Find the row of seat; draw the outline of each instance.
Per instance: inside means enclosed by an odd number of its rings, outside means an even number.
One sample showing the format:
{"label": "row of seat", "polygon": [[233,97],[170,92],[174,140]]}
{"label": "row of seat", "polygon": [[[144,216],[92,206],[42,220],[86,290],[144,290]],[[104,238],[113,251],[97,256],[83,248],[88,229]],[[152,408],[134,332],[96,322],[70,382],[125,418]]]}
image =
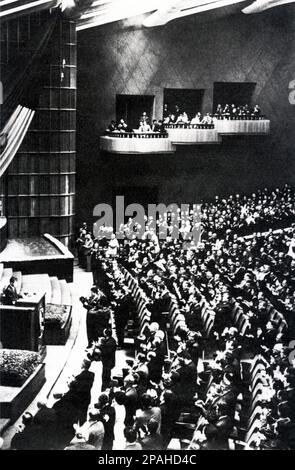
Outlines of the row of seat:
{"label": "row of seat", "polygon": [[241,407],[239,410],[236,417],[237,433],[237,438],[229,440],[230,449],[250,449],[256,441],[257,437],[257,434],[263,425],[263,414],[262,401],[265,397],[263,395],[265,391],[269,392],[269,389],[265,383],[265,376],[266,370],[269,366],[266,360],[260,355],[256,355],[251,364],[249,376],[250,380],[249,388],[248,409],[245,428],[242,427],[241,418]]}
{"label": "row of seat", "polygon": [[147,307],[147,300],[145,299],[145,295],[143,291],[139,286],[137,281],[134,278],[129,272],[129,271],[122,267],[122,272],[125,278],[126,284],[130,291],[130,293],[136,305],[137,312],[138,328],[138,334],[144,334],[147,329],[151,319],[151,313]]}

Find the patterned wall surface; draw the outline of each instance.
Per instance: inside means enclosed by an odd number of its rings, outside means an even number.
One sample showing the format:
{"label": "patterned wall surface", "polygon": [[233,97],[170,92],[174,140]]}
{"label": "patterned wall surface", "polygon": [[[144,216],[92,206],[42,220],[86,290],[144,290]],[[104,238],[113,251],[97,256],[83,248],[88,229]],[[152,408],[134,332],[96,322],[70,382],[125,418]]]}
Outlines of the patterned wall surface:
{"label": "patterned wall surface", "polygon": [[[159,187],[159,197],[164,202],[194,201],[202,197],[234,191],[248,192],[262,185],[276,185],[295,181],[295,161],[294,157],[295,141],[295,107],[288,102],[288,84],[295,76],[295,6],[291,5],[274,9],[262,14],[248,16],[241,13],[204,24],[200,22],[197,16],[175,21],[163,27],[151,29],[112,24],[78,33],[78,187],[77,212],[82,217],[89,217],[94,203],[110,201],[114,187],[127,184]],[[98,137],[115,114],[115,94],[155,94],[155,116],[161,117],[164,88],[205,88],[203,111],[212,110],[213,86],[214,81],[248,81],[257,83],[253,100],[259,103],[263,111],[271,120],[271,136],[266,138],[227,138],[220,147],[193,147],[179,149],[176,155],[167,157],[103,157],[99,154]],[[85,178],[89,182],[88,189],[85,193]]]}

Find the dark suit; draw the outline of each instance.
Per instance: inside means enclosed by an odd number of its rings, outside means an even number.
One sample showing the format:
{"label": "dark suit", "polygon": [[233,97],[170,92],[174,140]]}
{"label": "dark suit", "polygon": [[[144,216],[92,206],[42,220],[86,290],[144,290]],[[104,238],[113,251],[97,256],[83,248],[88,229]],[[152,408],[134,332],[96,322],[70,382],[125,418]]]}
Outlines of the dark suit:
{"label": "dark suit", "polygon": [[125,399],[124,403],[126,412],[125,420],[124,422],[125,426],[133,426],[134,422],[134,417],[136,412],[138,401],[138,395],[136,389],[132,387],[129,388],[125,390]]}
{"label": "dark suit", "polygon": [[97,341],[98,337],[103,336],[103,330],[108,327],[110,316],[110,312],[108,308],[101,308],[99,305],[88,310],[86,320],[87,330],[88,344],[91,345],[93,341]]}
{"label": "dark suit", "polygon": [[104,436],[102,447],[103,450],[112,450],[114,438],[114,428],[116,417],[115,408],[112,406],[105,406],[101,411],[102,419],[104,426],[105,433]]}
{"label": "dark suit", "polygon": [[84,422],[86,418],[87,414],[88,407],[91,399],[91,391],[94,380],[95,374],[88,370],[84,370],[76,377],[77,385],[75,392],[76,402],[78,406],[80,422]]}
{"label": "dark suit", "polygon": [[103,369],[102,372],[102,391],[108,388],[111,378],[111,371],[115,365],[115,361],[116,347],[117,347],[115,339],[112,337],[104,339],[101,345],[101,357]]}
{"label": "dark suit", "polygon": [[151,434],[153,435],[149,435],[142,439],[141,443],[143,451],[144,450],[162,450],[163,448],[163,440],[161,435],[157,434]]}

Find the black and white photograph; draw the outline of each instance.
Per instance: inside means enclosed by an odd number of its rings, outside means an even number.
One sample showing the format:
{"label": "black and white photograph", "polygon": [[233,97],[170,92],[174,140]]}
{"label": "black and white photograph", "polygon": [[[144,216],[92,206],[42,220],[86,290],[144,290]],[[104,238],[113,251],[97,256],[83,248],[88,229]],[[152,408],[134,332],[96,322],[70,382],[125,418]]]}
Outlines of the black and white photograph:
{"label": "black and white photograph", "polygon": [[[137,465],[197,465],[205,451],[226,451],[220,454],[238,456],[241,464],[244,451],[295,450],[295,0],[0,0],[0,450],[22,456],[17,451],[95,451],[94,464],[128,468]],[[74,454],[63,452],[65,461]]]}

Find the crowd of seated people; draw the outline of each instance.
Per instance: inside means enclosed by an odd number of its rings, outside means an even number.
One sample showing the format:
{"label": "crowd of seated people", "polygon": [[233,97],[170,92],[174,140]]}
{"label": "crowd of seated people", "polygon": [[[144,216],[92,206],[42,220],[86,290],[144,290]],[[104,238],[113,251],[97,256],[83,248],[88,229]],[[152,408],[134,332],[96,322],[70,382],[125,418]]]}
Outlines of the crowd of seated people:
{"label": "crowd of seated people", "polygon": [[163,120],[153,119],[152,124],[151,124],[146,112],[143,112],[139,120],[139,125],[138,129],[133,129],[127,124],[123,118],[117,123],[113,119],[105,131],[108,133],[116,133],[120,132],[125,133],[132,133],[136,132],[143,133],[148,133],[152,132],[154,133],[167,134],[164,125]]}
{"label": "crowd of seated people", "polygon": [[271,228],[281,228],[289,226],[294,222],[295,211],[294,204],[294,189],[287,185],[283,187],[272,190],[265,188],[257,191],[248,196],[243,196],[238,194],[223,198],[216,196],[214,200],[210,202],[202,202],[202,225],[205,231],[218,236],[225,236],[226,230],[230,229],[240,235],[244,235],[252,233],[265,231]]}
{"label": "crowd of seated people", "polygon": [[235,104],[227,104],[224,106],[218,103],[214,116],[220,119],[262,119],[263,117],[260,107],[257,104],[253,107],[249,106],[248,104],[236,106]]}
{"label": "crowd of seated people", "polygon": [[165,103],[163,113],[163,121],[164,125],[175,124],[175,125],[179,124],[181,125],[185,124],[190,125],[188,124],[195,125],[210,125],[210,126],[214,125],[214,121],[213,116],[209,113],[202,115],[201,112],[198,112],[190,119],[188,115],[185,110],[181,110],[176,104],[171,110]]}
{"label": "crowd of seated people", "polygon": [[[165,126],[170,124],[189,125],[200,125],[213,126],[217,118],[218,119],[262,119],[263,117],[260,107],[256,105],[252,108],[247,104],[243,106],[237,106],[234,104],[223,106],[219,103],[214,114],[198,112],[190,118],[185,110],[180,110],[178,105],[171,107],[164,103],[163,118],[159,120],[154,118],[151,124],[146,111],[141,115],[139,121],[139,125],[137,131],[143,133],[155,132],[156,133],[166,133]],[[129,133],[133,133],[135,130],[127,124],[123,118],[117,122],[113,119],[106,129],[107,133],[125,132]]]}
{"label": "crowd of seated people", "polygon": [[295,393],[295,387],[294,360],[290,360],[291,349],[282,345],[284,344],[276,344],[274,348],[265,355],[268,361],[267,366],[261,381],[261,394],[260,405],[262,409],[261,418],[261,422],[255,436],[255,440],[252,444],[253,448],[262,450],[281,449],[294,449],[295,413],[294,403]]}
{"label": "crowd of seated people", "polygon": [[[203,230],[200,243],[190,248],[184,243],[194,221],[193,214],[189,214],[189,226],[185,226],[178,240],[170,236],[173,219],[167,212],[155,221],[146,216],[144,234],[140,240],[133,234],[132,218],[120,228],[127,237],[119,241],[111,228],[105,228],[105,236],[95,240],[86,223],[82,223],[77,240],[79,260],[85,267],[85,259],[90,256],[93,284],[89,297],[80,299],[86,311],[88,346],[81,361],[81,371],[69,380],[67,392],[60,397],[51,408],[40,401],[37,416],[24,416],[24,425],[12,440],[11,447],[15,449],[32,448],[53,448],[77,450],[112,449],[117,406],[124,408],[124,433],[127,450],[154,450],[167,448],[172,439],[180,434],[186,414],[190,415],[194,433],[189,445],[195,449],[223,449],[228,447],[228,441],[238,436],[236,412],[239,408],[239,396],[247,397],[247,385],[243,372],[242,362],[262,355],[268,365],[260,377],[259,416],[260,425],[250,446],[260,449],[294,448],[294,387],[295,381],[292,342],[295,336],[295,253],[294,190],[287,185],[273,191],[264,189],[248,197],[236,195],[203,204],[201,213]],[[149,323],[135,338],[135,358],[127,362],[121,383],[112,378],[117,348],[124,348],[124,338],[128,321],[136,324],[137,306],[125,274],[126,268],[137,285],[149,315]],[[91,365],[96,361],[102,361],[102,390],[97,403],[91,403],[91,391],[94,381]],[[172,302],[176,305],[182,320],[173,330],[170,311]],[[209,333],[204,327],[203,309],[205,305],[212,313],[213,322]],[[167,237],[160,240],[155,229],[167,228]],[[245,221],[249,215],[253,217],[252,225]]]}
{"label": "crowd of seated people", "polygon": [[128,125],[123,118],[121,118],[118,123],[114,120],[111,121],[111,122],[106,129],[106,132],[110,133],[114,133],[121,132],[132,133],[134,132],[133,128]]}
{"label": "crowd of seated people", "polygon": [[[125,409],[125,428],[126,449],[151,449],[166,448],[172,438],[177,435],[177,422],[188,409],[195,413],[193,424],[196,430],[192,444],[200,449],[226,448],[235,428],[234,410],[240,393],[246,392],[240,366],[244,354],[249,359],[261,354],[268,362],[265,379],[269,394],[262,404],[267,417],[257,436],[258,448],[293,448],[292,433],[294,429],[294,379],[289,358],[290,350],[289,345],[295,334],[294,310],[295,292],[295,255],[294,190],[286,185],[282,189],[258,191],[249,197],[236,195],[203,204],[201,213],[203,230],[200,244],[189,249],[183,245],[191,226],[184,228],[179,239],[171,237],[172,218],[166,213],[156,221],[146,216],[145,232],[141,240],[132,235],[132,219],[120,228],[126,236],[122,241],[118,241],[111,228],[106,228],[106,236],[94,241],[86,224],[82,224],[77,242],[81,260],[90,253],[94,285],[89,299],[80,299],[95,321],[88,321],[89,349],[87,361],[103,360],[102,348],[107,343],[113,359],[104,366],[103,389],[107,395],[108,406],[112,406],[113,400]],[[111,375],[115,359],[116,343],[109,331],[112,316],[115,322],[118,346],[123,348],[127,322],[136,318],[136,306],[124,274],[124,266],[138,284],[150,315],[149,326],[136,337],[136,355],[124,372],[124,382],[120,385],[112,383]],[[61,398],[73,412],[71,420],[63,417],[62,421],[68,424],[65,433],[67,438],[74,422],[87,422],[84,428],[89,428],[101,419],[100,414],[88,411],[89,388],[85,400],[81,399],[74,380],[69,389],[69,398]],[[173,299],[184,320],[167,342],[167,316]],[[209,334],[204,328],[202,310],[204,303],[213,314],[213,323]],[[71,446],[92,446],[79,427]],[[160,240],[154,228],[167,228],[167,238]],[[213,351],[213,358],[208,367],[201,358]],[[62,413],[64,406],[55,405],[54,409]],[[103,426],[96,424],[100,434]],[[193,213],[189,219],[193,224]]]}

